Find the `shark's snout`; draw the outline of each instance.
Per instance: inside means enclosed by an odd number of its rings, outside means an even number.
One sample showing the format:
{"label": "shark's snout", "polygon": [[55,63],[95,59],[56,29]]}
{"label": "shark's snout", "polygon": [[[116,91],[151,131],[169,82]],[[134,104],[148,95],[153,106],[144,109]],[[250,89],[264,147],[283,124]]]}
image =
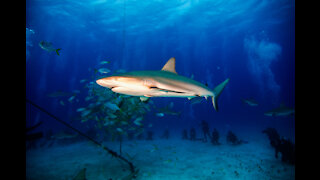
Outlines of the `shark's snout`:
{"label": "shark's snout", "polygon": [[96,79],[96,83],[100,85],[101,87],[103,83],[103,80],[102,79],[98,79],[97,81]]}
{"label": "shark's snout", "polygon": [[113,86],[114,82],[111,82],[113,81],[106,78],[103,78],[101,79],[96,80],[96,83],[101,86],[110,88],[111,87]]}

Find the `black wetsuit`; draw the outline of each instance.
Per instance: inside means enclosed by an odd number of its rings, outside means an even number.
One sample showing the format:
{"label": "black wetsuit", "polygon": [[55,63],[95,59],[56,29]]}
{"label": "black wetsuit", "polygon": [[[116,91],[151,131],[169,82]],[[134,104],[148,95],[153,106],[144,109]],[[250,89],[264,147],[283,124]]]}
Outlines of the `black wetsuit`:
{"label": "black wetsuit", "polygon": [[196,133],[194,128],[191,128],[190,131],[190,140],[193,141],[191,140],[195,141],[196,139]]}
{"label": "black wetsuit", "polygon": [[207,122],[203,120],[201,124],[202,126],[203,135],[204,135],[203,141],[206,142],[207,142],[207,135],[210,139],[211,138],[210,135],[209,130],[209,126]]}

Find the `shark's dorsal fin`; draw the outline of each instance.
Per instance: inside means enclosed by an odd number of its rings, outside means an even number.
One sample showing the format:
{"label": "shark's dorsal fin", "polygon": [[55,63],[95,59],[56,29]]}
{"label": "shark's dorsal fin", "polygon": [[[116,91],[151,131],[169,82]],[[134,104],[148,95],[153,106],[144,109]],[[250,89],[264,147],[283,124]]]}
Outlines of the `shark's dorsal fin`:
{"label": "shark's dorsal fin", "polygon": [[163,67],[161,70],[163,71],[167,71],[177,74],[176,70],[175,69],[175,59],[173,56],[172,59],[171,57]]}

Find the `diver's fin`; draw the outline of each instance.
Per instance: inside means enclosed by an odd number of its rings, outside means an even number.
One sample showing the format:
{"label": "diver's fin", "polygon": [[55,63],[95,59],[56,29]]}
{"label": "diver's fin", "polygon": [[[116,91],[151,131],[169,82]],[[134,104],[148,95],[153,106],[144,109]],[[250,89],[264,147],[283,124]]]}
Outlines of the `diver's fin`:
{"label": "diver's fin", "polygon": [[223,82],[217,86],[213,89],[213,93],[214,95],[212,96],[212,100],[213,106],[216,111],[218,111],[218,109],[217,100],[221,93],[224,88],[229,81],[229,78],[227,79]]}
{"label": "diver's fin", "polygon": [[173,56],[172,59],[171,57],[163,67],[161,70],[163,71],[167,71],[177,74],[176,70],[175,69],[175,59]]}
{"label": "diver's fin", "polygon": [[60,52],[61,48],[60,48],[56,49],[57,56],[58,54],[59,56],[59,50]]}
{"label": "diver's fin", "polygon": [[143,96],[139,98],[141,99],[140,100],[144,102],[145,101],[146,101],[150,98],[148,97]]}

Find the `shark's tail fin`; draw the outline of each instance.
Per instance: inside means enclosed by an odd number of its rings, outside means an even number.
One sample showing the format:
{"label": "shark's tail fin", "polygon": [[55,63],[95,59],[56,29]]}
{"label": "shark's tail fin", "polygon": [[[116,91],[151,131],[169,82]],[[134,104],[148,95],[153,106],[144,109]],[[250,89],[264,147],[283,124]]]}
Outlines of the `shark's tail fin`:
{"label": "shark's tail fin", "polygon": [[229,78],[227,79],[223,82],[217,86],[213,89],[213,93],[214,95],[212,96],[212,100],[213,106],[216,111],[218,111],[218,109],[217,100],[221,93],[224,88],[229,81]]}
{"label": "shark's tail fin", "polygon": [[57,54],[58,56],[59,54],[59,50],[60,52],[61,48],[59,48],[55,50]]}

